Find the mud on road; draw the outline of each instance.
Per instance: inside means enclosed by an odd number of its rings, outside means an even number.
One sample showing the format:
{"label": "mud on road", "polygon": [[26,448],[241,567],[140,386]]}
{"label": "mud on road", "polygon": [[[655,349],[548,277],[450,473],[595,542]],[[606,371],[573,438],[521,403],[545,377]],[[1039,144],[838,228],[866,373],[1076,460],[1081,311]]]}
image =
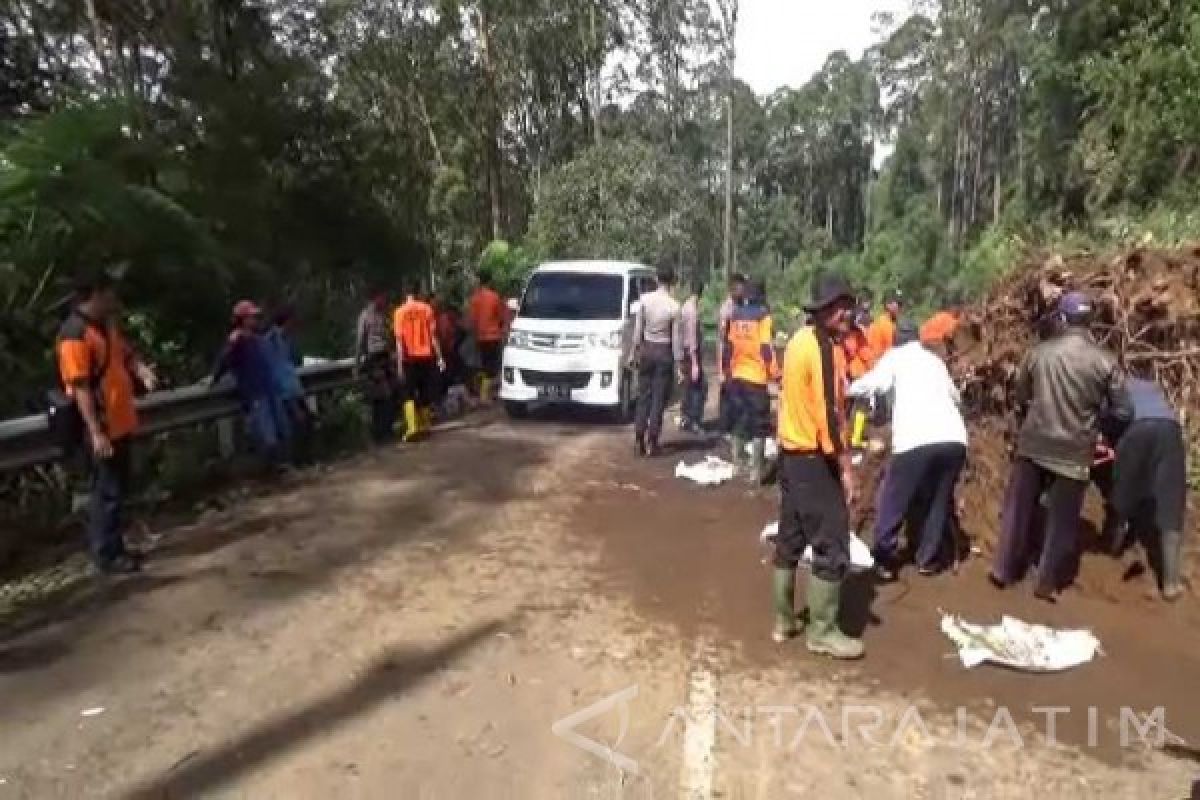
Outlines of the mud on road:
{"label": "mud on road", "polygon": [[[729,486],[703,491],[670,478],[675,458],[699,456],[693,441],[662,461],[632,462],[625,430],[552,417],[515,425],[487,418],[423,444],[363,456],[183,526],[161,528],[150,571],[136,579],[94,586],[8,619],[0,636],[0,797],[312,797],[413,798],[872,797],[1029,797],[1031,785],[1054,797],[1183,798],[1200,766],[1140,746],[1118,747],[1119,708],[1164,709],[1167,726],[1192,741],[1200,740],[1196,608],[1125,605],[1087,594],[1070,595],[1057,608],[1034,607],[1018,592],[994,594],[975,565],[962,575],[855,589],[846,622],[864,628],[869,656],[851,667],[812,660],[799,644],[770,644],[767,576],[756,546],[757,530],[775,516],[776,495]],[[1107,651],[1105,659],[1062,676],[1029,676],[987,668],[963,672],[936,628],[938,607],[989,620],[1004,610],[1037,622],[1093,625]],[[1051,744],[1034,706],[1068,706]],[[881,723],[868,738],[843,723],[847,710]],[[1098,708],[1098,743],[1088,743],[1087,707]],[[1001,708],[1014,720],[987,736]]]}

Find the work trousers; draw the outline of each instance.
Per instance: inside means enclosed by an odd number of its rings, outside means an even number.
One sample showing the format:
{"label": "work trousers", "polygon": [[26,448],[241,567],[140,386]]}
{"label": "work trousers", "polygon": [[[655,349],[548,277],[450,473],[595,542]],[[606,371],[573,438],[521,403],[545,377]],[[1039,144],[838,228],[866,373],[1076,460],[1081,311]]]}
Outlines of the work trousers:
{"label": "work trousers", "polygon": [[685,421],[698,425],[703,424],[704,420],[708,385],[702,362],[696,380],[691,380],[690,365],[685,366],[689,373],[685,384],[684,395],[681,412]]}
{"label": "work trousers", "polygon": [[780,457],[781,506],[774,562],[776,567],[795,569],[808,545],[813,549],[812,571],[816,578],[827,581],[842,581],[849,570],[849,514],[840,477],[840,468],[836,458],[817,453],[798,453],[783,451]]}
{"label": "work trousers", "polygon": [[638,396],[635,425],[635,431],[638,436],[656,442],[661,432],[664,413],[670,398],[674,381],[675,367],[670,344],[644,343],[640,354]]}
{"label": "work trousers", "polygon": [[393,434],[396,418],[396,373],[394,356],[387,352],[379,352],[367,356],[363,364],[363,373],[365,380],[364,391],[370,405],[371,417],[370,427],[372,440],[377,444],[387,441]]}
{"label": "work trousers", "polygon": [[741,438],[748,439],[765,438],[771,434],[770,397],[766,384],[758,384],[734,378],[731,382],[730,401],[733,407],[733,432]]}
{"label": "work trousers", "polygon": [[1002,512],[1000,542],[994,558],[992,570],[993,578],[1006,585],[1020,581],[1041,542],[1038,572],[1038,588],[1046,592],[1062,588],[1068,565],[1078,554],[1078,529],[1083,502],[1088,482],[1071,479],[1044,468],[1029,459],[1018,457],[1013,463]]}
{"label": "work trousers", "polygon": [[87,535],[89,553],[96,564],[105,565],[126,552],[122,534],[122,512],[129,486],[131,470],[131,440],[126,437],[112,442],[113,454],[111,458],[105,459],[90,458],[88,463],[90,483]]}
{"label": "work trousers", "polygon": [[431,358],[404,360],[404,381],[405,399],[413,401],[419,408],[432,408],[437,402],[441,377],[435,359]]}
{"label": "work trousers", "polygon": [[733,398],[733,384],[731,380],[723,380],[720,385],[718,403],[718,428],[721,433],[728,434],[733,433],[735,421],[735,414]]}
{"label": "work trousers", "polygon": [[1117,444],[1115,462],[1093,471],[1093,477],[1105,498],[1109,517],[1106,529],[1119,522],[1152,523],[1157,533],[1183,530],[1187,492],[1186,450],[1180,423],[1166,419],[1147,419],[1132,423]]}
{"label": "work trousers", "polygon": [[966,460],[966,447],[960,443],[948,442],[921,446],[892,456],[877,496],[877,511],[874,555],[881,560],[891,560],[896,554],[899,531],[906,521],[912,521],[920,531],[915,560],[919,568],[934,568],[951,521],[955,489]]}

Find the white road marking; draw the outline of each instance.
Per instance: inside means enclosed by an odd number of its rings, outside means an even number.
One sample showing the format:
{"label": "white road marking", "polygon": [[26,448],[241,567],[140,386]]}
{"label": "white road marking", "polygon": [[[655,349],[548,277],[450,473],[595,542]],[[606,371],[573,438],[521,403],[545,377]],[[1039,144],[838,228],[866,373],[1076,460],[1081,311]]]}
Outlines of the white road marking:
{"label": "white road marking", "polygon": [[714,752],[716,733],[717,711],[717,679],[711,667],[710,649],[701,641],[697,647],[697,653],[689,680],[689,686],[680,779],[680,800],[711,800],[716,763]]}

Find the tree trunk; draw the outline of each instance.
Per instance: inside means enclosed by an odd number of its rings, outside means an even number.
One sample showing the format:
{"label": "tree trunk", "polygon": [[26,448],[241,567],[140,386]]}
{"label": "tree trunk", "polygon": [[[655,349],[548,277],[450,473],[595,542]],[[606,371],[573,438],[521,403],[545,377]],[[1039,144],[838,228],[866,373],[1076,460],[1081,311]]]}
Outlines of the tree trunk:
{"label": "tree trunk", "polygon": [[92,37],[92,46],[100,65],[103,82],[110,92],[114,87],[106,50],[106,43],[102,34],[101,27],[96,11],[94,0],[84,0]]}
{"label": "tree trunk", "polygon": [[[419,88],[414,88],[414,92],[416,96],[418,108],[422,119],[423,124],[426,129],[438,166],[443,167],[446,165],[436,132],[431,120],[423,94]],[[417,85],[414,80],[414,87]]]}
{"label": "tree trunk", "polygon": [[500,238],[501,206],[501,181],[497,138],[499,133],[497,89],[491,46],[490,20],[487,14],[487,2],[481,2],[477,18],[479,30],[480,52],[485,85],[484,90],[485,100],[484,149],[485,153],[489,201],[490,233],[493,240]]}
{"label": "tree trunk", "polygon": [[726,283],[734,272],[733,259],[733,157],[733,129],[732,77],[728,82],[725,101],[726,105],[726,143],[723,242],[724,254],[723,261]]}
{"label": "tree trunk", "polygon": [[[592,67],[589,61],[589,69],[588,92],[591,98],[592,118],[592,132],[594,143],[598,145],[602,139],[599,118],[602,108],[601,69]],[[591,57],[601,50],[600,43],[597,39],[596,16],[595,4],[589,4],[589,25],[592,50]]]}

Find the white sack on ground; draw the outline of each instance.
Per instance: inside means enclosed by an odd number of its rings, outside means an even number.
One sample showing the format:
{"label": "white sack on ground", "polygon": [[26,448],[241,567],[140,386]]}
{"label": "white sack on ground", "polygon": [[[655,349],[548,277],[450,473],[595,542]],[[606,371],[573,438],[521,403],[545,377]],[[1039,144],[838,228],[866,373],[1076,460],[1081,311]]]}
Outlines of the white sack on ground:
{"label": "white sack on ground", "polygon": [[[870,569],[874,566],[874,560],[869,546],[859,538],[855,532],[850,531],[849,549],[851,568],[856,571],[864,571]],[[769,544],[778,533],[778,522],[773,522],[764,527],[760,535],[760,543]],[[801,562],[806,565],[811,565],[813,558],[813,552],[811,545],[805,548]]]}
{"label": "white sack on ground", "polygon": [[675,477],[690,480],[702,486],[715,486],[733,479],[735,472],[734,465],[714,456],[707,456],[705,460],[693,465],[688,465],[682,461],[676,466]]}
{"label": "white sack on ground", "polygon": [[1069,669],[1091,661],[1100,649],[1100,641],[1088,630],[1057,630],[1045,626],[1030,624],[1005,615],[999,625],[979,625],[970,623],[955,615],[942,613],[941,631],[957,645],[960,659],[964,667],[971,668],[985,662],[991,662],[1021,670],[1035,672],[1054,672]]}

